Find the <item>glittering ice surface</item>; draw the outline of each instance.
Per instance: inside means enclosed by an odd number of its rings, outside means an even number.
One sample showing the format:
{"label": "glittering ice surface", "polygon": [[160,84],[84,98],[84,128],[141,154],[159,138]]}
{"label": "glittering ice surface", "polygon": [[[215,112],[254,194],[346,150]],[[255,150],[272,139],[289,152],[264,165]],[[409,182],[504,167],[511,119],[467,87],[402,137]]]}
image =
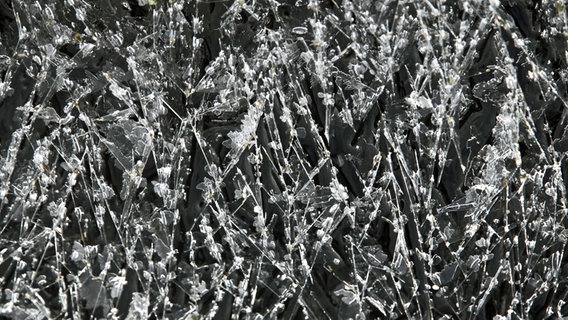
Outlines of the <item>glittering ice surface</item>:
{"label": "glittering ice surface", "polygon": [[568,316],[568,195],[568,12],[563,0],[489,0],[279,0],[0,0],[0,317],[8,319],[327,319],[555,319]]}

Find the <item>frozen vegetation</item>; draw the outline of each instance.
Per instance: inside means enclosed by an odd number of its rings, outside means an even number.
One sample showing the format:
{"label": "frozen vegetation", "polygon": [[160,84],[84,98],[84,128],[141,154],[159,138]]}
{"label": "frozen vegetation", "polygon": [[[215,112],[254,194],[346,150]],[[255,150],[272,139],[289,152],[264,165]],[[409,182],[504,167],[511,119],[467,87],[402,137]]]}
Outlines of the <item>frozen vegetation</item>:
{"label": "frozen vegetation", "polygon": [[0,319],[360,319],[557,319],[568,316],[568,128],[568,21],[566,3],[561,0],[278,0],[0,0]]}

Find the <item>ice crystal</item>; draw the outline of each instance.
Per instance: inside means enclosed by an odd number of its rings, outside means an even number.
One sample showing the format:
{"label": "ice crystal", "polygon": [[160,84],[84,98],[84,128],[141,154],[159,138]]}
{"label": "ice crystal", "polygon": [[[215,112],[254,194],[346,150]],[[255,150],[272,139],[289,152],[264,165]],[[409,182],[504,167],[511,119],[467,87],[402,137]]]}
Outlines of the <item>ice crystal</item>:
{"label": "ice crystal", "polygon": [[565,3],[554,0],[374,1],[136,0],[116,1],[58,0],[0,0],[0,270],[0,317],[12,319],[87,318],[129,319],[264,318],[354,319],[557,318],[567,317],[567,265],[568,97],[568,22]]}

